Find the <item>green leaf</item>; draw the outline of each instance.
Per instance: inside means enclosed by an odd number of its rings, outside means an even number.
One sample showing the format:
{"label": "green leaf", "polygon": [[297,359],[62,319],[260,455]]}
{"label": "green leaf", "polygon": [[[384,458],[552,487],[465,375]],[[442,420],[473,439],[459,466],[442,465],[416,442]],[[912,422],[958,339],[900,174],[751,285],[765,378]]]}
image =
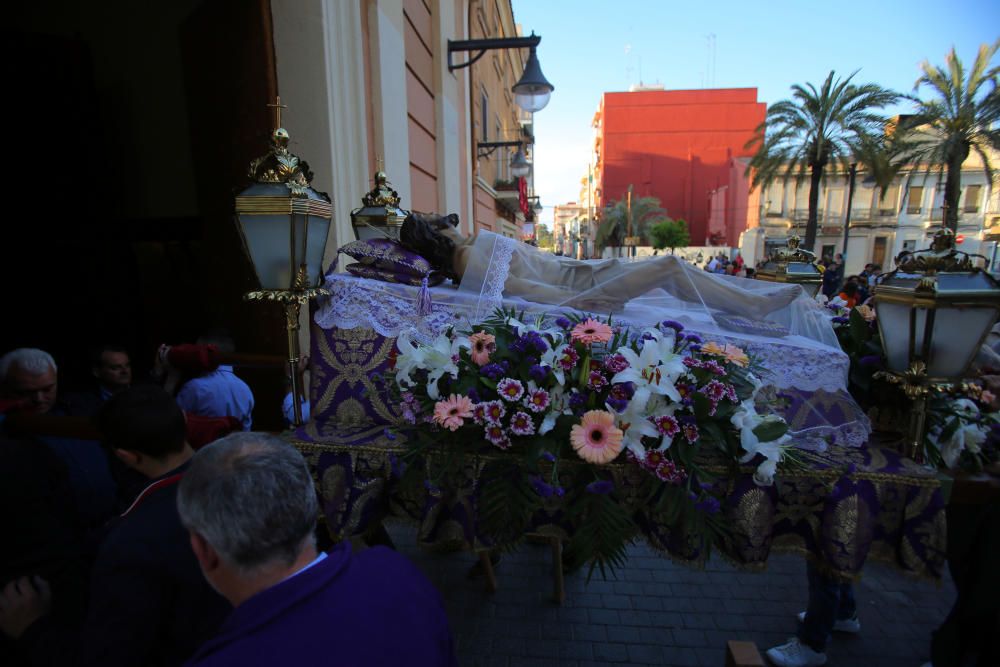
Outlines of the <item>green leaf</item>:
{"label": "green leaf", "polygon": [[523,470],[516,463],[500,463],[487,467],[481,476],[482,489],[477,506],[478,527],[481,533],[491,539],[496,547],[506,550],[512,549],[522,540],[530,522],[531,517],[541,505],[540,498],[528,484]]}
{"label": "green leaf", "polygon": [[753,432],[761,442],[770,442],[778,439],[787,433],[788,427],[787,423],[777,420],[767,419],[753,429]]}

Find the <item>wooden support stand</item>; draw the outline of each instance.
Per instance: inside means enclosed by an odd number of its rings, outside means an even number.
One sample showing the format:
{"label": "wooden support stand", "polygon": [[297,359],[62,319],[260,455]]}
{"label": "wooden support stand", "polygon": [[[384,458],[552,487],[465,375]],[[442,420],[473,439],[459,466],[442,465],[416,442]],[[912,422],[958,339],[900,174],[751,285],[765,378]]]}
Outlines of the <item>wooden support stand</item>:
{"label": "wooden support stand", "polygon": [[557,537],[552,537],[550,540],[552,552],[554,589],[553,597],[555,602],[560,605],[565,601],[564,576],[562,558],[562,541]]}
{"label": "wooden support stand", "polygon": [[479,552],[480,563],[486,580],[486,585],[488,593],[495,593],[497,590],[497,582],[491,559],[491,555],[489,550],[484,550]]}
{"label": "wooden support stand", "polygon": [[765,663],[754,642],[730,640],[727,641],[725,667],[764,667]]}

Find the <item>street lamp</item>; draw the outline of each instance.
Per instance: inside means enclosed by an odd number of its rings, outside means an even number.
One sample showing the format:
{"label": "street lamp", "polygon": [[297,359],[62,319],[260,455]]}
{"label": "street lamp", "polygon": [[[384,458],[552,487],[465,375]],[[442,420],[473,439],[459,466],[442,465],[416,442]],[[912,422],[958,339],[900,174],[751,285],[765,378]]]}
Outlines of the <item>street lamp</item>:
{"label": "street lamp", "polygon": [[527,176],[530,171],[531,165],[526,159],[522,150],[518,149],[511,158],[510,165],[510,172],[512,176],[519,177]]}
{"label": "street lamp", "polygon": [[318,286],[322,277],[322,262],[332,216],[331,202],[328,196],[311,188],[312,174],[307,164],[288,150],[289,134],[280,124],[280,97],[276,103],[276,124],[268,154],[251,162],[249,173],[253,183],[236,197],[235,205],[239,232],[245,252],[251,261],[261,289],[247,293],[244,298],[251,301],[277,301],[285,306],[289,351],[288,370],[292,385],[294,425],[302,424],[298,367],[300,351],[298,337],[300,307],[311,299],[329,292]]}
{"label": "street lamp", "polygon": [[894,384],[900,384],[907,396],[914,402],[909,433],[911,454],[916,460],[922,452],[927,398],[930,393],[950,389],[966,374],[982,343],[1000,314],[1000,283],[973,262],[973,257],[984,258],[955,250],[955,233],[943,225],[935,235],[930,249],[901,253],[896,260],[897,268],[882,277],[875,288],[874,301],[879,329],[888,369],[879,375]]}
{"label": "street lamp", "polygon": [[[471,40],[448,40],[448,70],[452,71],[470,66],[480,59],[487,50],[519,48],[530,48],[529,56],[520,79],[511,89],[515,96],[515,102],[524,112],[533,113],[539,111],[547,105],[554,87],[542,74],[535,49],[542,39],[533,33],[528,37],[498,38]],[[477,51],[464,63],[454,64],[452,58],[453,53]]]}

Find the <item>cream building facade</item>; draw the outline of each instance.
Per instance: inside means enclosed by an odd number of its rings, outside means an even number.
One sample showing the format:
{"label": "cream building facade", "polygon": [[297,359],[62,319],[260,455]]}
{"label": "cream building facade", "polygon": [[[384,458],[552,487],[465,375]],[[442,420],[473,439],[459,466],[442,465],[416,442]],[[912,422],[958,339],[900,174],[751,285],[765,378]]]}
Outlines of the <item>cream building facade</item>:
{"label": "cream building facade", "polygon": [[[928,248],[934,231],[941,225],[943,217],[944,176],[938,169],[920,165],[907,165],[884,192],[874,185],[860,165],[856,175],[846,249],[843,243],[849,193],[848,174],[831,170],[824,175],[819,196],[817,239],[814,250],[819,257],[845,253],[846,274],[859,273],[867,263],[877,263],[887,270],[901,251]],[[993,182],[987,180],[980,158],[974,154],[963,164],[957,235],[961,238],[960,250],[985,256],[991,269],[996,271],[1000,262],[998,243],[1000,239],[1000,174],[994,173]],[[807,217],[809,178],[776,180],[761,191],[759,197],[759,224],[754,224],[742,235],[741,248],[745,257],[756,262],[766,256],[772,247],[783,245],[792,233],[804,238]],[[990,157],[994,165],[1000,164],[1000,153]]]}

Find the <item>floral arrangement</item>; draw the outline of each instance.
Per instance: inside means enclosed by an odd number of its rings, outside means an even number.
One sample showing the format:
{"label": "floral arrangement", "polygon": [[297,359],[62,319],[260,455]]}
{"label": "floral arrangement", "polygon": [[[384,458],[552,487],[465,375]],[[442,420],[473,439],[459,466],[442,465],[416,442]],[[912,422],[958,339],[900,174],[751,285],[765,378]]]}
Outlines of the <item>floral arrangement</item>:
{"label": "floral arrangement", "polygon": [[929,463],[945,468],[978,471],[1000,459],[1000,412],[993,409],[997,399],[990,391],[974,384],[968,384],[963,387],[965,395],[939,394],[929,400],[927,430],[924,440],[925,458]]}
{"label": "floral arrangement", "polygon": [[[393,374],[413,459],[434,450],[448,452],[439,460],[506,450],[506,468],[483,485],[479,522],[500,546],[515,544],[534,513],[550,498],[558,497],[579,524],[565,554],[570,565],[617,565],[624,559],[624,548],[636,531],[634,520],[617,500],[637,496],[649,507],[676,514],[707,548],[725,536],[714,478],[703,464],[708,453],[732,466],[756,462],[755,481],[770,485],[788,447],[787,425],[777,416],[758,413],[755,399],[761,386],[753,360],[738,347],[705,340],[671,320],[633,334],[618,323],[579,316],[544,317],[528,324],[514,312],[499,311],[469,331],[448,330],[430,344],[415,343],[404,332],[398,339]],[[619,488],[608,465],[616,462],[642,471],[634,488]],[[427,488],[436,489],[446,469],[423,480]]]}

